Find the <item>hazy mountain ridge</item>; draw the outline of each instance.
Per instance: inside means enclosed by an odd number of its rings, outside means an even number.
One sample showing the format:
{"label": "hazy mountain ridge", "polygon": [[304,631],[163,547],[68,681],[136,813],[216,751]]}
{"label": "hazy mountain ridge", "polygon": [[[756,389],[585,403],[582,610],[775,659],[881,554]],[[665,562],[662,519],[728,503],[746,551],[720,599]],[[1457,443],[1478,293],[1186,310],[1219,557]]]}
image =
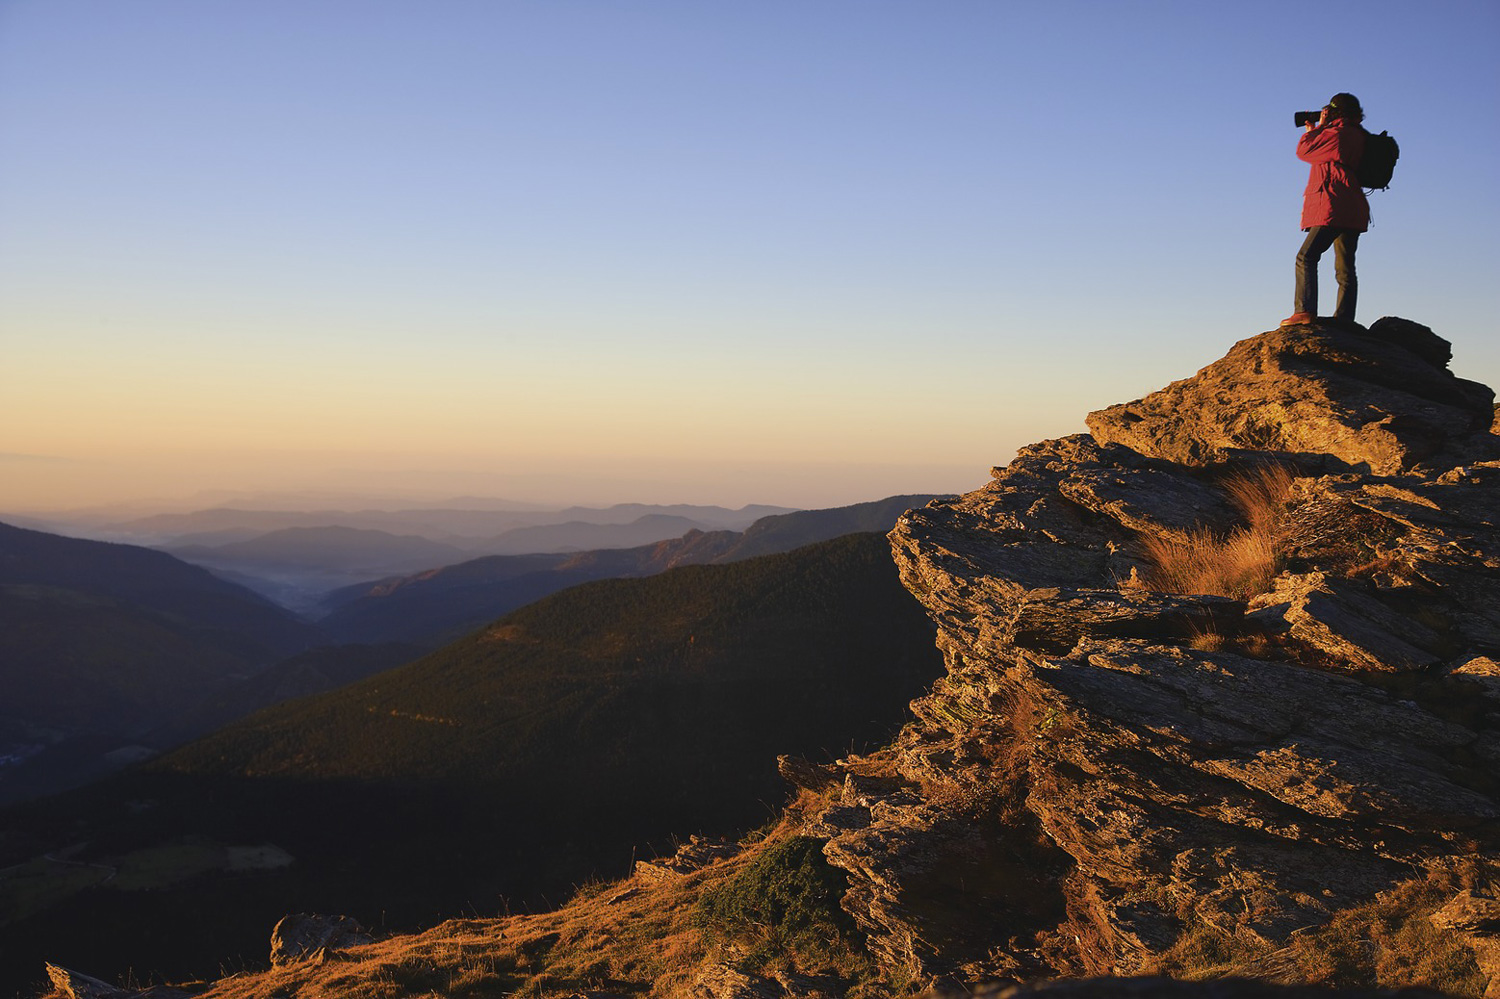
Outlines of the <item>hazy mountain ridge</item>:
{"label": "hazy mountain ridge", "polygon": [[557,510],[506,506],[501,509],[482,508],[476,500],[474,510],[441,506],[389,510],[324,508],[305,510],[219,507],[183,513],[167,513],[117,520],[98,514],[59,514],[49,518],[32,515],[26,520],[54,533],[65,534],[76,528],[90,537],[156,546],[191,544],[217,545],[249,540],[268,533],[294,527],[315,528],[334,526],[382,531],[397,535],[414,535],[458,547],[496,537],[512,529],[577,522],[594,525],[627,524],[649,514],[688,518],[706,529],[743,529],[763,516],[791,512],[788,508],[764,505],[748,505],[737,510],[716,506],[681,504],[658,505],[627,503],[604,507],[571,506]]}
{"label": "hazy mountain ridge", "polygon": [[798,511],[767,516],[758,520],[745,530],[741,539],[721,557],[719,561],[731,561],[788,549],[847,533],[870,531],[886,532],[904,511],[924,505],[937,497],[932,494],[895,495],[878,501],[825,509]]}
{"label": "hazy mountain ridge", "polygon": [[634,547],[680,536],[692,530],[708,530],[714,528],[711,523],[673,514],[655,513],[643,515],[629,522],[601,524],[572,519],[561,523],[513,528],[475,547],[486,554],[524,554]]}
{"label": "hazy mountain ridge", "polygon": [[902,511],[934,498],[930,495],[895,497],[828,510],[795,512],[760,518],[742,533],[690,531],[680,537],[631,548],[592,551],[564,557],[556,555],[492,556],[376,584],[367,588],[353,587],[331,594],[324,604],[330,610],[318,623],[335,640],[355,643],[397,641],[432,644],[443,639],[452,639],[487,622],[496,615],[572,585],[600,578],[644,576],[682,565],[723,563],[779,552],[853,533],[888,530]]}
{"label": "hazy mountain ridge", "polygon": [[653,505],[630,503],[604,508],[571,507],[553,511],[508,511],[425,509],[400,511],[274,511],[221,508],[185,514],[163,514],[91,529],[99,536],[148,543],[309,616],[325,593],[372,579],[427,570],[478,557],[625,548],[674,539],[690,531],[741,530],[767,515],[786,512],[785,508],[751,504],[738,510],[689,504]]}
{"label": "hazy mountain ridge", "polygon": [[107,596],[170,616],[184,615],[208,625],[231,628],[243,633],[250,649],[262,648],[269,653],[295,651],[306,639],[308,630],[268,601],[165,554],[137,546],[73,539],[0,524],[0,583],[38,585]]}
{"label": "hazy mountain ridge", "polygon": [[464,560],[472,554],[463,549],[415,535],[396,535],[375,529],[334,526],[315,527],[287,527],[245,540],[215,546],[195,545],[162,549],[175,557],[210,570],[305,616],[316,608],[320,595],[363,579],[420,570]]}
{"label": "hazy mountain ridge", "polygon": [[285,528],[244,541],[209,547],[201,545],[167,548],[168,553],[195,564],[205,559],[220,559],[233,563],[312,569],[364,570],[390,563],[416,563],[423,566],[442,564],[444,559],[462,558],[467,553],[458,548],[415,535],[395,535],[384,531],[337,526]]}

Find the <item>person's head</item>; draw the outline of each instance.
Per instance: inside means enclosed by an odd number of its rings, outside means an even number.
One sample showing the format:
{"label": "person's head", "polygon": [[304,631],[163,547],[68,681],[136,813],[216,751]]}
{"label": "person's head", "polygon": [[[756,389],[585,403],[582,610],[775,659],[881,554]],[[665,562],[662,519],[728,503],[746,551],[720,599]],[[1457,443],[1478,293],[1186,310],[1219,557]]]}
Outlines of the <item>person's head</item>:
{"label": "person's head", "polygon": [[1359,100],[1353,95],[1349,93],[1340,93],[1333,96],[1325,107],[1327,119],[1338,118],[1345,119],[1356,123],[1361,122],[1364,116]]}

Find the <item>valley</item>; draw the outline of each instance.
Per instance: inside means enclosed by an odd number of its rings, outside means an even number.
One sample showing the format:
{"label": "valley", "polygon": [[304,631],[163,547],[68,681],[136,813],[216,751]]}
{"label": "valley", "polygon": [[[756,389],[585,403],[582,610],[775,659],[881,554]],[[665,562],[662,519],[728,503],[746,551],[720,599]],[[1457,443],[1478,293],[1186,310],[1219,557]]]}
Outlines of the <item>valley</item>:
{"label": "valley", "polygon": [[[643,548],[539,558],[549,585],[517,590],[505,556],[348,592],[345,606],[373,602],[381,627],[404,620],[407,643],[318,645],[172,708],[118,762],[138,765],[99,782],[106,768],[72,770],[73,791],[12,805],[0,838],[0,924],[16,948],[3,976],[21,982],[36,968],[23,954],[44,951],[92,968],[133,966],[145,946],[165,975],[205,975],[228,961],[253,961],[273,909],[353,909],[370,922],[406,927],[468,910],[543,905],[589,879],[628,867],[632,853],[661,849],[684,828],[734,836],[773,815],[784,792],[770,760],[789,745],[816,758],[879,741],[938,668],[929,625],[899,585],[879,534],[847,534],[845,528],[889,524],[909,503],[895,499],[846,509],[781,515],[755,532],[699,534]],[[784,555],[754,554],[825,533],[843,536]],[[109,738],[78,738],[78,753],[121,754]],[[214,919],[190,918],[209,898],[236,900]],[[81,920],[94,927],[85,943],[63,929]],[[379,637],[360,631],[347,613],[340,638]],[[494,620],[536,592],[560,592]],[[434,625],[426,606],[448,606],[449,615]],[[220,732],[172,751],[172,746],[227,725]],[[35,786],[14,783],[18,799]],[[70,744],[48,747],[62,759]]]}

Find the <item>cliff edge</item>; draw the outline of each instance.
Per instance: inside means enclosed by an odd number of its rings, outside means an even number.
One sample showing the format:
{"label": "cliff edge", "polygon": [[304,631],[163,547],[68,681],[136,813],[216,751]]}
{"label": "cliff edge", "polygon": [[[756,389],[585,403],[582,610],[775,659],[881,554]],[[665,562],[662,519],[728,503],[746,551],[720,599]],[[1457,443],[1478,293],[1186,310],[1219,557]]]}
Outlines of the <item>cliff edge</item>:
{"label": "cliff edge", "polygon": [[809,823],[852,883],[843,907],[861,924],[883,966],[922,980],[983,981],[1151,973],[1353,985],[1428,984],[1498,995],[1496,823],[1500,808],[1500,439],[1490,432],[1494,393],[1448,372],[1449,345],[1419,324],[1388,317],[1362,333],[1324,326],[1284,328],[1245,340],[1193,377],[1089,416],[1090,433],[1029,446],[979,490],[908,513],[889,536],[905,584],[935,620],[948,669],[891,748],[823,774],[830,801]]}

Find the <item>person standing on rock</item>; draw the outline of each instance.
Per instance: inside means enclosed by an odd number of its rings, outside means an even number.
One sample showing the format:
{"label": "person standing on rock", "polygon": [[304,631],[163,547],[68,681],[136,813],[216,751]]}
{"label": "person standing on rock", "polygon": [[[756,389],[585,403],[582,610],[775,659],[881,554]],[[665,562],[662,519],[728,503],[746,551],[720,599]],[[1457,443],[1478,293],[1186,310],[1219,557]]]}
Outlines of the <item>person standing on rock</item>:
{"label": "person standing on rock", "polygon": [[1316,123],[1308,122],[1297,144],[1297,156],[1312,166],[1304,197],[1300,227],[1308,234],[1296,258],[1294,314],[1282,322],[1282,326],[1312,323],[1317,316],[1318,294],[1318,263],[1324,251],[1333,246],[1339,295],[1333,319],[1345,322],[1354,322],[1358,288],[1355,259],[1359,235],[1369,227],[1369,204],[1357,178],[1357,169],[1364,150],[1366,133],[1361,124],[1364,115],[1358,99],[1350,93],[1336,94],[1323,109]]}

